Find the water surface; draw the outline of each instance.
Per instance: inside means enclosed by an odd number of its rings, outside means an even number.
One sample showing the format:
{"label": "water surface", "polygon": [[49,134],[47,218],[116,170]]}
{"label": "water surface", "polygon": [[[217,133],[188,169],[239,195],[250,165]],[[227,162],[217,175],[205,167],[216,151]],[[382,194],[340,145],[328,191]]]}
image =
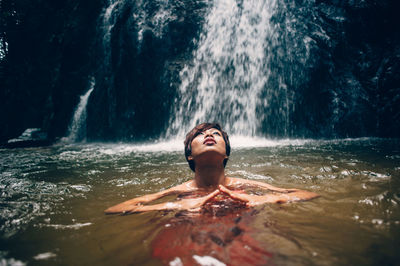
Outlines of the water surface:
{"label": "water surface", "polygon": [[[130,198],[164,189],[191,179],[193,175],[184,159],[182,142],[171,142],[148,145],[91,143],[93,144],[55,145],[50,147],[0,150],[1,169],[0,180],[0,260],[1,264],[15,263],[41,265],[104,265],[115,264],[160,265],[160,261],[152,257],[152,242],[177,212],[155,212],[123,216],[103,214],[103,209]],[[306,189],[317,193],[322,197],[306,202],[258,206],[248,226],[252,228],[252,237],[272,256],[270,262],[279,265],[400,264],[400,257],[397,251],[400,246],[400,183],[400,141],[369,138],[327,141],[307,140],[286,140],[276,141],[257,139],[246,140],[232,138],[233,150],[226,169],[229,176],[257,180],[281,187]]]}

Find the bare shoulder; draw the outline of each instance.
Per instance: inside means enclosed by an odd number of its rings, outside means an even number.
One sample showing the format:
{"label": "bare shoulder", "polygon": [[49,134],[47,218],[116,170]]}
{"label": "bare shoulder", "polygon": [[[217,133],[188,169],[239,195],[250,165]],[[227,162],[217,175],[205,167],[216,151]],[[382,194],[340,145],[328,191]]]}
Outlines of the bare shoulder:
{"label": "bare shoulder", "polygon": [[241,178],[229,177],[227,177],[228,180],[227,181],[229,184],[234,185],[253,184],[256,181]]}
{"label": "bare shoulder", "polygon": [[290,192],[290,190],[282,188],[276,187],[265,182],[263,182],[252,180],[240,178],[228,178],[233,181],[231,181],[232,186],[237,186],[244,185],[252,187],[256,187],[258,188],[265,189],[278,192]]}
{"label": "bare shoulder", "polygon": [[226,185],[229,186],[233,187],[247,184],[252,184],[248,181],[250,180],[243,179],[241,178],[230,177],[225,178],[227,179],[226,181]]}
{"label": "bare shoulder", "polygon": [[196,186],[194,181],[193,180],[189,180],[189,181],[183,183],[179,185],[172,187],[169,189],[167,189],[171,192],[188,192],[197,190],[197,186]]}

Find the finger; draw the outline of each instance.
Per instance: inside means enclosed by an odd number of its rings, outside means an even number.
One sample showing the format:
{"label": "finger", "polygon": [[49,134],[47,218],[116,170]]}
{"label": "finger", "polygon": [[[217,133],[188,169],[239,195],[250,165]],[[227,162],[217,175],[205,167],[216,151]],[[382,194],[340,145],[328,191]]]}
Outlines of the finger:
{"label": "finger", "polygon": [[246,201],[246,206],[249,207],[254,207],[258,205],[260,205],[260,203],[252,201],[248,201],[247,203]]}
{"label": "finger", "polygon": [[254,207],[254,206],[253,202],[249,202],[251,201],[247,202],[246,201],[246,206],[249,207]]}
{"label": "finger", "polygon": [[222,192],[226,193],[230,196],[234,198],[234,197],[238,197],[237,193],[231,190],[230,190],[227,188],[221,185],[219,186],[221,187],[219,187]]}
{"label": "finger", "polygon": [[221,191],[229,194],[231,191],[232,193],[232,191],[225,187],[226,186],[220,185],[219,186],[219,190]]}
{"label": "finger", "polygon": [[248,195],[242,194],[232,193],[230,194],[229,194],[231,198],[245,202],[249,202],[250,201],[246,196]]}
{"label": "finger", "polygon": [[199,207],[195,208],[192,208],[187,210],[187,211],[193,213],[198,212],[202,209]]}
{"label": "finger", "polygon": [[143,207],[145,206],[133,206],[132,208],[128,209],[122,211],[121,214],[124,215],[136,213],[142,212],[143,211]]}
{"label": "finger", "polygon": [[248,195],[245,193],[237,193],[228,189],[224,190],[226,191],[222,191],[228,194],[232,199],[241,200],[239,201],[249,202]]}
{"label": "finger", "polygon": [[220,191],[219,190],[215,190],[215,191],[201,198],[199,198],[199,202],[202,206],[204,204],[220,193]]}
{"label": "finger", "polygon": [[197,204],[201,204],[199,206],[203,205],[213,198],[214,197],[220,193],[220,191],[218,190],[216,190],[211,193],[203,197],[197,199]]}
{"label": "finger", "polygon": [[208,200],[214,197],[219,194],[220,191],[218,189],[209,194],[204,197],[205,200]]}

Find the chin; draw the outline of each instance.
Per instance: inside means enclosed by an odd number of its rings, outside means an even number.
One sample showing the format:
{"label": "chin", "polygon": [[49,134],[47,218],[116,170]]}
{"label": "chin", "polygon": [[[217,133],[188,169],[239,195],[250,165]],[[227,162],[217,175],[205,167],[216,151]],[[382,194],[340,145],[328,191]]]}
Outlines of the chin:
{"label": "chin", "polygon": [[217,160],[215,159],[221,160],[223,161],[226,157],[226,153],[217,149],[214,149],[210,148],[212,149],[207,149],[196,155],[195,159],[208,160]]}

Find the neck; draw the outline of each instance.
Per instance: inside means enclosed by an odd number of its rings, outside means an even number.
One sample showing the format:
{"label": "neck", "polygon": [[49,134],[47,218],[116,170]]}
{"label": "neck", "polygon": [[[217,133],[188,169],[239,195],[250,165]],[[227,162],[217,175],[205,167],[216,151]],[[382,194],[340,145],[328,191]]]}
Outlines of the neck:
{"label": "neck", "polygon": [[200,166],[198,168],[196,164],[195,175],[195,179],[196,185],[200,188],[205,188],[216,187],[220,184],[225,184],[225,179],[226,179],[223,165],[217,166],[219,167],[213,166]]}

